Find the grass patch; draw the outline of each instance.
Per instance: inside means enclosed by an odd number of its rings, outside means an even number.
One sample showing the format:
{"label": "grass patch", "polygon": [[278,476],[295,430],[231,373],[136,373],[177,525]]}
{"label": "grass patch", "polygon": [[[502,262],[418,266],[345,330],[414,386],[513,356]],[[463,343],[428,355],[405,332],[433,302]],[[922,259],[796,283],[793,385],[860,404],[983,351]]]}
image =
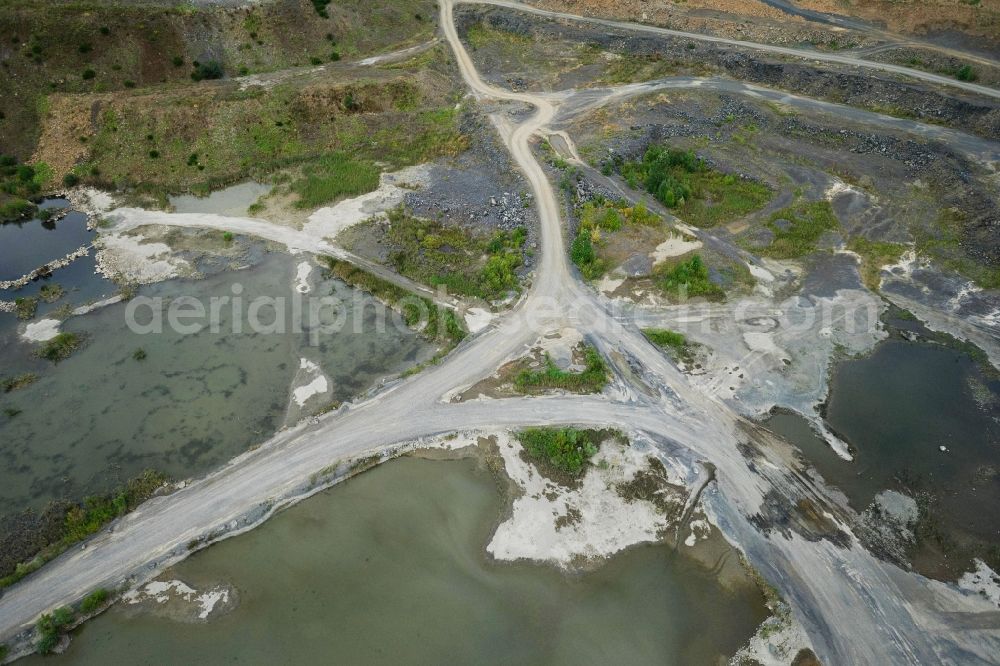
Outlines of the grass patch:
{"label": "grass patch", "polygon": [[597,453],[601,444],[609,438],[613,438],[627,442],[627,438],[617,430],[585,430],[567,427],[568,428],[529,428],[515,434],[524,449],[524,455],[535,463],[541,473],[554,480],[564,482],[574,482],[583,474],[590,463],[590,459]]}
{"label": "grass patch", "polygon": [[978,75],[974,68],[969,64],[965,64],[954,71],[954,77],[961,81],[971,82],[978,79]]}
{"label": "grass patch", "polygon": [[446,225],[437,221],[420,219],[408,215],[401,206],[388,213],[390,223],[388,239],[395,249],[389,256],[390,263],[399,273],[419,282],[435,287],[444,286],[450,293],[496,301],[520,289],[516,270],[523,264],[523,250],[527,235],[526,229],[520,226],[512,231],[499,231],[491,236],[473,233],[457,225]]}
{"label": "grass patch", "polygon": [[16,315],[19,320],[29,320],[34,317],[37,310],[38,303],[38,299],[34,297],[16,297],[14,302]]}
{"label": "grass patch", "polygon": [[830,203],[826,201],[798,202],[772,214],[766,226],[774,233],[774,240],[770,245],[758,250],[759,254],[779,259],[798,258],[816,251],[816,243],[825,232],[839,229],[839,224]]}
{"label": "grass patch", "polygon": [[65,293],[65,289],[57,283],[51,283],[45,284],[40,288],[40,297],[47,303],[53,303],[61,298]]}
{"label": "grass patch", "polygon": [[575,393],[600,393],[608,382],[609,373],[606,363],[594,346],[586,345],[583,350],[585,369],[580,372],[571,372],[559,369],[546,353],[544,369],[538,370],[524,369],[515,376],[514,385],[517,392],[529,394],[542,392],[548,390],[563,390]]}
{"label": "grass patch", "polygon": [[722,301],[725,297],[724,289],[710,280],[708,269],[700,255],[696,254],[689,259],[669,265],[665,265],[654,274],[654,278],[657,284],[664,293],[681,301],[694,297],[703,297],[712,301]]}
{"label": "grass patch", "polygon": [[318,159],[303,168],[303,177],[290,183],[291,190],[299,196],[294,206],[301,209],[313,209],[344,196],[355,196],[376,190],[379,184],[379,168],[367,160],[353,158],[344,153],[336,152]]}
{"label": "grass patch", "polygon": [[454,346],[466,337],[467,332],[455,313],[450,309],[439,307],[427,298],[415,295],[398,286],[349,263],[326,256],[319,257],[325,263],[330,274],[350,285],[370,294],[399,312],[407,326],[416,329],[424,336]]}
{"label": "grass patch", "polygon": [[848,249],[858,254],[861,258],[860,274],[863,282],[870,290],[877,292],[879,288],[881,279],[881,267],[898,262],[900,258],[906,249],[906,245],[898,243],[870,240],[860,236],[851,239],[847,245]]}
{"label": "grass patch", "polygon": [[37,381],[38,375],[29,372],[18,375],[12,377],[4,378],[0,383],[4,393],[8,393],[25,387]]}
{"label": "grass patch", "polygon": [[720,172],[711,168],[691,150],[685,151],[652,145],[646,152],[641,162],[619,162],[618,167],[623,177],[631,187],[637,188],[641,185],[666,207],[677,210],[677,214],[686,221],[700,227],[709,227],[736,219],[762,207],[771,199],[772,191],[765,185],[755,181]]}
{"label": "grass patch", "polygon": [[646,328],[641,331],[650,341],[668,352],[671,357],[686,364],[692,363],[694,359],[694,347],[683,334],[666,329],[652,328]]}
{"label": "grass patch", "polygon": [[61,332],[51,339],[43,343],[36,353],[41,358],[57,363],[68,358],[71,354],[81,346],[82,342],[82,338],[76,334],[71,332]]}

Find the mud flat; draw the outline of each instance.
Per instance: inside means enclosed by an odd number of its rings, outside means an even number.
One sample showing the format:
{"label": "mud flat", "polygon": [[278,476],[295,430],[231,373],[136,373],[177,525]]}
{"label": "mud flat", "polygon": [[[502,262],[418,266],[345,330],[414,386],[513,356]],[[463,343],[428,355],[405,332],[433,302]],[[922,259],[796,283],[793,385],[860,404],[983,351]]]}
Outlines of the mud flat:
{"label": "mud flat", "polygon": [[[503,505],[490,474],[473,459],[446,462],[405,458],[384,465],[295,506],[258,529],[203,550],[164,574],[162,581],[180,581],[191,590],[237,589],[240,604],[233,610],[223,605],[195,624],[136,611],[137,606],[120,605],[80,629],[66,654],[44,662],[72,664],[156,662],[166,654],[183,663],[212,663],[236,659],[243,663],[300,662],[333,651],[347,663],[440,663],[444,661],[499,663],[572,663],[615,660],[630,663],[715,663],[736,653],[766,615],[760,595],[754,588],[728,589],[718,584],[710,567],[662,546],[642,546],[616,556],[595,571],[568,577],[551,567],[520,562],[497,564],[486,557],[484,548]],[[42,663],[36,656],[24,664]]]}

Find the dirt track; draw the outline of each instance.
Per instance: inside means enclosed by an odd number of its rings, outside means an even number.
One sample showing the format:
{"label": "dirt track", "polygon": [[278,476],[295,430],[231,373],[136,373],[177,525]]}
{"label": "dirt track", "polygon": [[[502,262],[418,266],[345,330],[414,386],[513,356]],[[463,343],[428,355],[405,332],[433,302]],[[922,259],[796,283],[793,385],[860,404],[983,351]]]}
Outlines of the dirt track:
{"label": "dirt track", "polygon": [[[285,431],[211,475],[175,493],[149,502],[91,541],[85,549],[75,549],[7,591],[0,600],[0,639],[8,639],[29,626],[40,613],[77,599],[98,586],[114,587],[131,577],[144,579],[189,553],[188,542],[246,530],[272,514],[275,508],[310,494],[310,476],[337,461],[425,436],[460,429],[490,429],[542,424],[612,425],[631,431],[646,431],[686,447],[717,467],[717,480],[703,497],[726,537],[738,546],[788,600],[824,663],[990,663],[1000,651],[997,612],[987,603],[874,558],[850,536],[851,515],[822,489],[790,470],[779,445],[739,417],[725,403],[697,389],[631,324],[620,325],[609,313],[606,303],[574,279],[567,262],[557,199],[528,143],[556,115],[558,100],[494,88],[483,82],[458,38],[452,18],[453,0],[440,0],[441,26],[471,93],[483,99],[532,105],[536,111],[518,123],[514,114],[499,112],[493,118],[506,146],[532,187],[541,225],[542,255],[531,292],[513,312],[459,347],[445,362],[359,403]],[[638,390],[619,402],[606,397],[523,398],[449,404],[440,396],[474,383],[523,350],[542,333],[566,326],[575,327],[604,352],[617,351],[634,360],[653,396]],[[791,517],[804,499],[830,516],[818,536],[793,520],[782,526],[749,519],[767,513],[766,505],[786,506]],[[914,75],[913,70],[812,52],[807,57]],[[979,87],[920,72],[917,77],[979,93]],[[753,45],[766,51],[802,57],[795,49]],[[540,13],[522,5],[497,1],[499,5]],[[632,29],[671,33],[657,28],[626,26]],[[1000,98],[1000,92],[986,89],[981,93]],[[681,33],[685,38],[714,39]],[[757,451],[747,458],[747,444]]]}

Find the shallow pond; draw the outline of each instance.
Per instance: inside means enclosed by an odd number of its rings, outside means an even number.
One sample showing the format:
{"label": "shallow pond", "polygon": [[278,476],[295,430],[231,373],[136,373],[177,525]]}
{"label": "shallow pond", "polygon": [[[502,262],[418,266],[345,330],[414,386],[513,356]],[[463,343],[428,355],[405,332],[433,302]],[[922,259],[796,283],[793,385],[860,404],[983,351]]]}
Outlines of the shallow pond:
{"label": "shallow pond", "polygon": [[289,509],[259,528],[201,551],[165,574],[201,588],[224,581],[236,587],[240,604],[230,613],[202,623],[188,624],[118,606],[79,629],[68,652],[59,658],[29,658],[25,663],[79,664],[138,663],[216,664],[336,663],[701,664],[723,663],[749,638],[767,614],[760,593],[748,586],[734,592],[719,586],[711,570],[664,546],[638,547],[616,557],[595,572],[568,577],[547,566],[488,562],[484,548],[501,506],[494,479],[471,460],[445,462],[406,458],[390,462]]}
{"label": "shallow pond", "polygon": [[[17,223],[0,224],[0,281],[17,279],[49,262],[62,258],[71,252],[92,242],[95,237],[95,232],[87,230],[87,215],[72,210],[63,219],[44,222],[37,218]],[[68,201],[60,199],[48,199],[39,206],[44,209],[62,208],[70,205]]]}
{"label": "shallow pond", "polygon": [[912,342],[895,337],[879,345],[869,357],[842,362],[833,373],[826,415],[828,425],[853,446],[855,461],[843,461],[797,416],[776,413],[766,424],[797,445],[826,480],[843,490],[857,510],[863,510],[880,490],[891,488],[933,493],[936,513],[951,529],[991,543],[1000,543],[1000,384],[963,351],[931,342]]}
{"label": "shallow pond", "polygon": [[[0,396],[0,455],[5,463],[0,474],[0,505],[5,513],[40,506],[55,498],[79,499],[82,495],[112,488],[147,468],[159,469],[177,480],[199,475],[268,438],[289,415],[291,384],[304,359],[320,366],[330,378],[323,404],[351,398],[388,374],[396,373],[426,358],[434,350],[410,331],[389,326],[376,333],[368,309],[360,316],[349,313],[342,331],[319,338],[319,345],[310,344],[308,332],[255,333],[247,326],[233,327],[234,314],[223,307],[218,328],[187,335],[166,326],[160,334],[142,334],[127,326],[125,304],[116,304],[64,322],[62,329],[82,336],[85,344],[67,359],[55,365],[33,356],[38,346],[17,338],[14,314],[0,314],[3,321],[2,376],[34,371],[40,377],[34,384]],[[291,298],[303,258],[266,252],[258,264],[245,270],[218,273],[201,280],[174,280],[140,289],[140,297],[163,297],[163,309],[180,296],[194,296],[205,303],[213,296],[231,296],[238,287],[246,304],[258,296]],[[357,293],[338,281],[321,279],[318,267],[313,272],[314,292],[350,299]],[[145,358],[133,358],[140,348]],[[145,322],[141,309],[135,319]]]}
{"label": "shallow pond", "polygon": [[192,195],[178,195],[169,197],[169,202],[176,213],[201,213],[243,217],[248,216],[248,208],[260,197],[267,194],[272,190],[273,186],[252,181],[249,181],[215,191],[204,197]]}

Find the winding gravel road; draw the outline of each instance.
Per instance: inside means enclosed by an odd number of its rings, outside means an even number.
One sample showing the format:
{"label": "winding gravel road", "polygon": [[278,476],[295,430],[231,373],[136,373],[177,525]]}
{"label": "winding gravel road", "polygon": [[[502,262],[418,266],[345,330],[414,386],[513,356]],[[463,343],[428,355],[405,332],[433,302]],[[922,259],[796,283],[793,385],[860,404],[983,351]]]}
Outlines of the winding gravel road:
{"label": "winding gravel road", "polygon": [[[567,263],[557,198],[530,146],[532,137],[545,131],[561,100],[494,88],[483,81],[455,31],[452,0],[439,0],[441,28],[472,95],[481,99],[534,107],[532,115],[498,112],[493,117],[501,137],[533,190],[541,226],[542,254],[531,291],[516,309],[458,347],[442,364],[319,419],[290,428],[216,472],[169,495],[153,499],[90,541],[85,549],[74,549],[7,591],[0,600],[0,641],[26,630],[42,612],[78,599],[97,586],[114,587],[127,580],[142,581],[188,554],[189,542],[250,529],[282,506],[312,493],[309,478],[333,463],[418,438],[459,429],[491,429],[544,424],[611,425],[678,443],[716,467],[716,480],[702,496],[724,533],[781,592],[808,633],[821,660],[828,664],[948,663],[989,664],[1000,654],[997,610],[982,600],[878,560],[850,538],[803,537],[791,526],[751,520],[765,505],[794,507],[806,499],[846,534],[853,515],[822,487],[794,470],[787,445],[739,417],[726,404],[696,389],[632,324],[621,324],[609,315],[608,304],[576,280]],[[540,334],[566,326],[576,327],[606,354],[616,350],[633,362],[645,387],[618,401],[606,396],[526,398],[449,403],[442,396],[473,384],[525,350]],[[911,74],[902,68],[810,53],[805,57]],[[585,19],[595,23],[714,41],[729,41],[656,28]],[[997,97],[992,90],[920,73],[919,78]],[[548,16],[574,18],[499,1],[490,3]],[[750,44],[765,51],[803,57],[801,51]]]}

